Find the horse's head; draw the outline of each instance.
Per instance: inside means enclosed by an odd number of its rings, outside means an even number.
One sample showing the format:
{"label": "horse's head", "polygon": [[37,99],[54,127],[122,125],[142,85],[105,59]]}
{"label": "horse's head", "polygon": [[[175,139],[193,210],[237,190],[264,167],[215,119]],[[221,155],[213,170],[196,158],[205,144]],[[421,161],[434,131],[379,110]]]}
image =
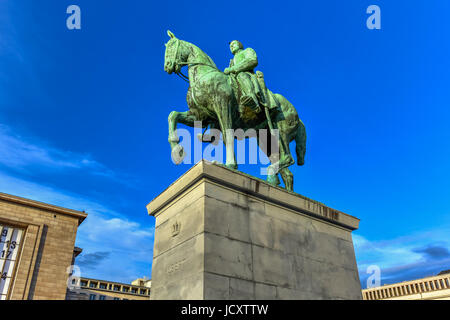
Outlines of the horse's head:
{"label": "horse's head", "polygon": [[167,31],[168,36],[169,34],[170,40],[165,44],[166,48],[165,53],[164,70],[170,74],[174,72],[179,73],[183,64],[180,63],[187,61],[187,54],[185,46],[183,43],[183,41],[175,37],[173,33],[169,31]]}

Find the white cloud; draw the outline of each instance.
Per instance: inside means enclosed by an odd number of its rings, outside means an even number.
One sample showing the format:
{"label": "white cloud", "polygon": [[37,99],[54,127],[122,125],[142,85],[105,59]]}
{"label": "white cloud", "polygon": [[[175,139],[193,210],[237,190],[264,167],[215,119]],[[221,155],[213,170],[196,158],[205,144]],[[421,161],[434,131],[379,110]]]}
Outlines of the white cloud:
{"label": "white cloud", "polygon": [[109,214],[109,215],[120,216],[120,214],[108,209],[102,205],[94,201],[89,200],[74,193],[59,190],[56,188],[21,179],[0,171],[0,192],[7,193],[52,204],[61,206],[80,211],[84,210],[88,212],[103,212]]}
{"label": "white cloud", "polygon": [[362,266],[367,266],[376,263],[381,266],[388,267],[399,264],[403,264],[409,261],[413,261],[419,259],[421,255],[413,252],[414,243],[407,243],[399,244],[387,243],[384,241],[370,241],[361,236],[354,235],[353,237],[355,241],[355,249],[357,253],[361,257],[360,264]]}
{"label": "white cloud", "polygon": [[[130,179],[119,179],[115,173],[93,159],[88,155],[58,149],[40,141],[31,141],[15,133],[5,125],[0,124],[0,169],[0,187],[0,192],[7,193],[35,200],[81,211],[86,211],[88,215],[87,219],[79,226],[76,245],[83,248],[80,263],[87,262],[82,269],[83,276],[103,278],[107,280],[128,282],[143,275],[150,276],[153,247],[153,233],[152,220],[148,217],[148,226],[144,226],[128,218],[126,214],[115,211],[108,206],[86,197],[69,191],[16,177],[12,173],[17,172],[23,175],[29,173],[33,176],[46,171],[53,175],[72,170],[78,170],[82,174],[100,175],[130,186]],[[96,255],[104,258],[95,262]],[[86,255],[89,259],[83,259],[82,255]]]}
{"label": "white cloud", "polygon": [[78,230],[76,245],[84,249],[81,256],[85,254],[92,254],[100,252],[109,253],[105,259],[99,261],[96,268],[92,262],[84,268],[81,264],[82,276],[97,278],[114,281],[128,282],[144,275],[150,277],[152,259],[153,255],[153,239],[154,231],[150,217],[148,217],[148,224],[144,226],[137,222],[131,220],[125,215],[114,210],[105,205],[79,195],[62,190],[13,177],[0,171],[0,192],[3,192],[76,210],[84,210],[89,214]]}
{"label": "white cloud", "polygon": [[86,168],[92,170],[97,173],[107,175],[112,175],[103,165],[91,159],[90,155],[83,155],[68,151],[64,151],[53,148],[44,144],[34,144],[26,141],[20,136],[14,133],[11,129],[4,125],[0,124],[0,163],[8,167],[16,169],[18,168],[41,167],[55,169],[79,169]]}
{"label": "white cloud", "polygon": [[[409,235],[386,240],[372,241],[358,234],[353,234],[353,239],[360,277],[362,282],[362,286],[365,287],[365,280],[368,275],[365,270],[371,265],[377,265],[381,270],[381,274],[382,284],[416,279],[437,274],[440,271],[450,268],[450,256],[444,256],[450,247],[450,241],[448,241],[448,234],[450,234],[450,226],[442,226],[442,228],[435,230],[426,230]],[[433,257],[432,253],[436,253]]]}
{"label": "white cloud", "polygon": [[[151,267],[153,255],[153,241],[154,233],[153,228],[140,226],[140,224],[127,219],[115,218],[111,218],[98,213],[92,214],[91,214],[79,228],[77,246],[80,246],[85,254],[90,254],[98,252],[109,252],[109,257],[98,261],[98,264],[94,267],[80,265],[82,275],[90,277],[122,282],[129,282],[137,278],[144,276],[151,277]],[[150,225],[150,217],[148,221]]]}
{"label": "white cloud", "polygon": [[35,175],[44,172],[59,173],[73,171],[82,171],[87,174],[104,177],[132,188],[136,188],[139,183],[135,178],[122,174],[118,174],[104,165],[96,161],[88,154],[83,154],[55,148],[42,141],[32,141],[19,135],[7,126],[0,123],[0,165],[10,170],[24,174],[30,174]]}

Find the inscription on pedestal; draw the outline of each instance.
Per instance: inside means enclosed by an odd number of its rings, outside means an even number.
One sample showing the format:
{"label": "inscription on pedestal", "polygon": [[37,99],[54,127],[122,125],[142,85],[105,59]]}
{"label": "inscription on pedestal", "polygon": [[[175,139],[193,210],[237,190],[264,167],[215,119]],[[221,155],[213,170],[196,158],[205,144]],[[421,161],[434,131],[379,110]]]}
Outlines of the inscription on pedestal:
{"label": "inscription on pedestal", "polygon": [[179,261],[168,266],[166,270],[166,273],[169,275],[181,269],[182,266],[186,261],[188,259],[184,258],[183,259]]}

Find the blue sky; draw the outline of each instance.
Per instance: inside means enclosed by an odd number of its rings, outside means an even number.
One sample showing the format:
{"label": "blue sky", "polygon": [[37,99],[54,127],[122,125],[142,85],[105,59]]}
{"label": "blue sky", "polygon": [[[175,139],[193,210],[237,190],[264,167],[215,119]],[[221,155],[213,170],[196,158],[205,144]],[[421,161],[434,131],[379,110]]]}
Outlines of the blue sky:
{"label": "blue sky", "polygon": [[[306,126],[308,137],[305,167],[293,167],[295,191],[361,219],[360,229],[353,234],[361,280],[364,287],[368,265],[379,265],[383,284],[432,275],[450,267],[450,164],[450,110],[450,61],[449,26],[446,21],[450,6],[447,1],[386,1],[376,0],[264,2],[210,1],[180,2],[81,0],[0,0],[0,191],[88,212],[89,216],[79,229],[77,244],[85,250],[77,260],[84,276],[126,282],[151,273],[154,219],[148,216],[144,206],[191,166],[171,163],[167,134],[167,116],[172,110],[185,111],[187,83],[162,71],[167,28],[179,38],[194,43],[210,55],[220,69],[226,68],[231,57],[227,43],[235,38],[256,51],[269,88],[284,95],[293,103]],[[65,9],[72,4],[80,5],[82,15],[82,30],[67,30]],[[372,4],[381,6],[382,30],[368,30],[366,8]],[[258,176],[260,165],[244,165],[239,169]]]}

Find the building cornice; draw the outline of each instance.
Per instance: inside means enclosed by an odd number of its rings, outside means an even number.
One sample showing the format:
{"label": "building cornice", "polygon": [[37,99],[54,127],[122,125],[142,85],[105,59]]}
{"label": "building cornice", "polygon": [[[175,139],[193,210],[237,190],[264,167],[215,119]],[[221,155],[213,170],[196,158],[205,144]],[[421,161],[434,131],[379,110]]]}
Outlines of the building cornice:
{"label": "building cornice", "polygon": [[12,195],[0,192],[0,200],[12,203],[30,207],[39,209],[51,212],[60,214],[67,215],[77,218],[79,220],[79,224],[81,224],[87,216],[87,213],[71,209],[61,207],[41,202]]}

